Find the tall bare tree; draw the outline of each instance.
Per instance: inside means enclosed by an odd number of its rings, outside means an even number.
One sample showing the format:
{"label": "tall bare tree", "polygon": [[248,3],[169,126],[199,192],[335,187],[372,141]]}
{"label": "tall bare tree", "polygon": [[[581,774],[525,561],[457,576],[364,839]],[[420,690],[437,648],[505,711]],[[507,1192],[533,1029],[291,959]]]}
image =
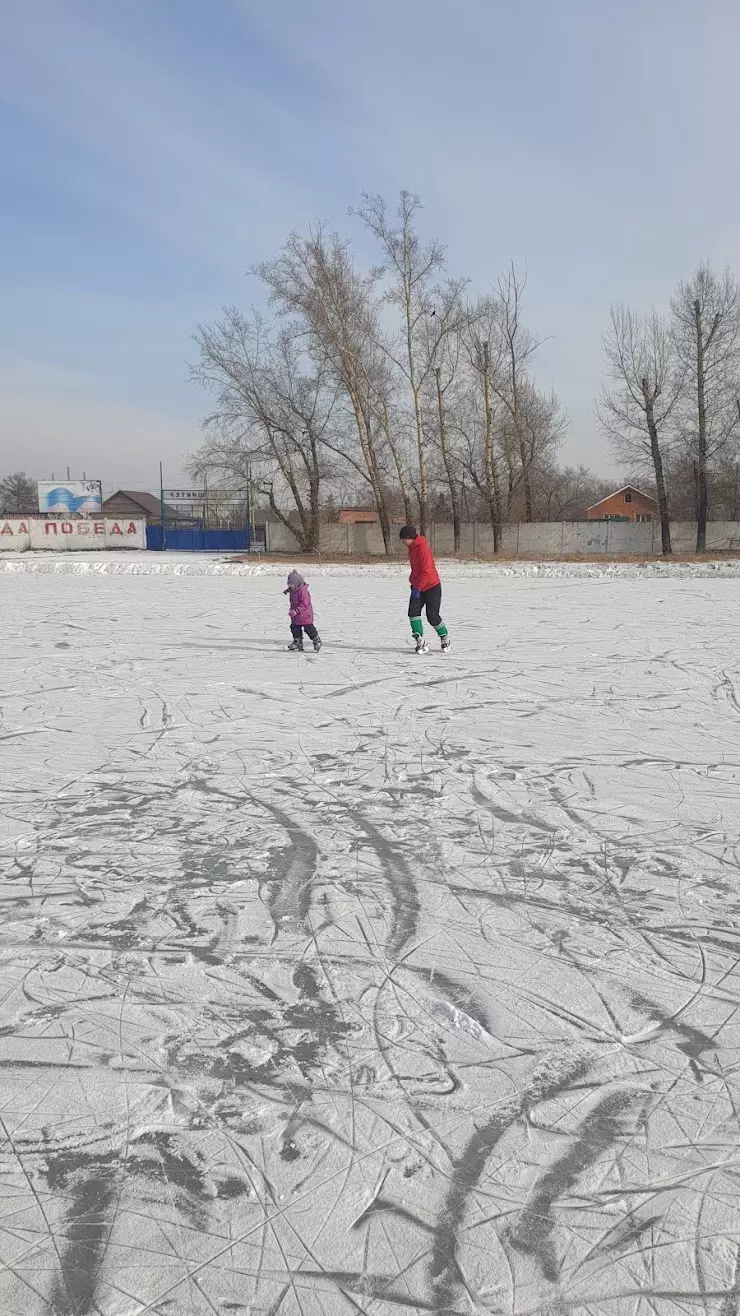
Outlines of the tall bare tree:
{"label": "tall bare tree", "polygon": [[[195,337],[200,350],[200,361],[191,367],[191,378],[216,395],[217,409],[206,421],[208,439],[190,461],[193,473],[214,473],[232,482],[247,482],[256,471],[259,485],[277,518],[296,533],[303,551],[316,552],[319,548],[322,472],[325,464],[324,439],[329,432],[336,396],[325,368],[305,358],[296,327],[290,324],[272,332],[258,313],[248,319],[237,308],[226,308],[221,320],[212,325],[199,325]],[[276,495],[275,478],[290,492],[298,523],[286,516]]]}
{"label": "tall bare tree", "polygon": [[531,360],[541,343],[530,332],[522,322],[521,303],[526,284],[526,274],[521,278],[511,262],[505,274],[498,280],[495,301],[498,312],[498,332],[494,340],[497,359],[492,378],[493,387],[507,411],[515,447],[519,458],[524,496],[525,521],[531,522],[534,516],[531,483],[531,456],[528,448],[526,422],[524,416],[523,397],[528,381],[528,371]]}
{"label": "tall bare tree", "polygon": [[687,436],[696,466],[697,520],[697,553],[705,550],[708,513],[708,470],[711,463],[737,441],[740,429],[737,401],[740,389],[740,286],[729,268],[718,274],[707,264],[701,264],[688,282],[681,283],[671,303],[673,336],[677,353],[686,373]]}
{"label": "tall bare tree", "polygon": [[382,450],[383,428],[379,423],[379,398],[383,392],[381,364],[378,343],[380,332],[374,294],[378,278],[377,271],[364,275],[356,269],[347,243],[320,225],[305,238],[293,233],[276,258],[258,265],[255,271],[270,290],[272,302],[282,313],[300,316],[310,355],[328,363],[333,379],[346,395],[354,424],[360,459],[354,456],[348,444],[341,446],[341,454],[371,487],[387,552],[391,546],[390,516],[384,491],[385,479]]}
{"label": "tall bare tree", "polygon": [[537,388],[531,379],[525,379],[519,390],[519,451],[524,453],[524,462],[521,466],[512,493],[519,496],[523,491],[525,504],[528,495],[534,519],[542,519],[543,508],[538,497],[538,479],[540,471],[551,468],[567,425],[567,419],[558,396],[554,389],[546,392]]}
{"label": "tall bare tree", "polygon": [[23,471],[18,471],[3,478],[0,482],[0,511],[8,515],[26,515],[38,510],[37,487],[36,482]]}
{"label": "tall bare tree", "polygon": [[430,418],[425,423],[425,432],[436,433],[442,470],[449,497],[449,511],[452,517],[454,553],[459,553],[461,546],[461,488],[462,466],[456,442],[460,427],[456,424],[456,413],[462,402],[463,329],[468,325],[468,312],[462,300],[462,282],[450,280],[443,288],[438,289],[437,302],[441,315],[428,318],[426,326],[426,348],[422,359],[432,364],[431,404],[424,409]]}
{"label": "tall bare tree", "polygon": [[423,398],[424,389],[434,370],[438,345],[451,330],[453,319],[460,316],[463,281],[446,285],[444,289],[433,287],[433,278],[444,266],[445,254],[443,246],[436,241],[422,243],[415,226],[415,215],[422,205],[419,198],[404,190],[400,192],[395,216],[390,216],[385,200],[378,195],[363,194],[362,204],[356,212],[376,238],[382,250],[384,272],[390,276],[385,299],[399,310],[403,328],[398,341],[386,347],[395,365],[407,381],[412,400],[417,452],[420,530],[426,533],[429,513],[429,491]]}
{"label": "tall bare tree", "polygon": [[495,553],[499,553],[501,544],[502,506],[498,458],[496,450],[496,409],[501,385],[495,378],[496,361],[491,350],[491,343],[498,333],[498,308],[494,297],[486,296],[479,299],[469,307],[462,337],[469,378],[458,417],[458,421],[465,444],[465,468],[473,484],[484,498],[492,527]]}
{"label": "tall bare tree", "polygon": [[676,352],[674,339],[667,321],[655,311],[643,316],[621,304],[610,308],[610,326],[603,340],[608,382],[603,386],[597,412],[602,427],[618,460],[636,469],[650,468],[655,482],[661,527],[662,551],[665,556],[671,554],[670,515],[664,467],[666,454],[677,435],[670,429],[682,391],[685,372]]}
{"label": "tall bare tree", "polygon": [[460,483],[451,446],[446,413],[446,394],[451,385],[451,380],[449,374],[443,381],[442,366],[436,365],[434,371],[437,406],[440,452],[446,475],[450,498],[450,503],[453,525],[453,550],[456,556],[460,551],[461,539]]}

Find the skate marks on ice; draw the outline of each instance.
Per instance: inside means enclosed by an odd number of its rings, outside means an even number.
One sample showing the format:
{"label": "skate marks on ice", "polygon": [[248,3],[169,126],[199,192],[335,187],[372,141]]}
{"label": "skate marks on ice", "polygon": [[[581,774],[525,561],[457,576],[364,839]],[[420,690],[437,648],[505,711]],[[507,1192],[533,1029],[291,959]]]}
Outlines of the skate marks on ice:
{"label": "skate marks on ice", "polygon": [[[490,637],[440,677],[398,669],[395,656],[323,651],[321,663],[275,680],[275,654],[261,664],[225,641],[214,680],[205,628],[180,647],[184,590],[209,591],[210,608],[235,609],[232,583],[185,581],[163,597],[162,582],[136,578],[112,607],[113,581],[91,602],[83,581],[64,581],[96,615],[72,638],[55,612],[21,688],[3,692],[2,837],[2,944],[0,1309],[35,1313],[240,1313],[543,1312],[732,1311],[737,1295],[737,971],[740,952],[738,757],[720,673],[730,671],[731,628],[707,651],[708,594],[701,642],[693,649],[666,601],[599,645],[593,618],[610,625],[613,585],[568,584],[567,625],[557,582],[536,587],[537,620],[521,638],[522,595],[498,615],[496,664]],[[143,662],[135,639],[104,643],[111,619],[131,637],[155,590],[160,642]],[[17,600],[32,616],[59,582],[34,578]],[[43,732],[43,754],[27,769],[26,731]],[[659,617],[660,662],[644,642]]]}

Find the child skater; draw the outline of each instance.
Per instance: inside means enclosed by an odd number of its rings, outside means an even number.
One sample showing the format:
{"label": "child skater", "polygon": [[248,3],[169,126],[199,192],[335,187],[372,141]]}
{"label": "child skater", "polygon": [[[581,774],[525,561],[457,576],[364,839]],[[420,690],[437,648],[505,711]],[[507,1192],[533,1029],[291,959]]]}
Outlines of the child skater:
{"label": "child skater", "polygon": [[292,642],[288,647],[288,651],[303,652],[303,630],[313,643],[314,650],[318,653],[321,647],[321,640],[314,624],[314,617],[311,596],[304,578],[296,571],[291,571],[287,579],[287,588],[283,593],[289,596]]}
{"label": "child skater", "polygon": [[422,609],[426,609],[427,620],[440,637],[442,651],[449,651],[451,643],[447,628],[441,618],[440,609],[442,588],[431,548],[423,535],[418,534],[415,527],[406,524],[400,531],[400,538],[408,550],[410,569],[411,596],[408,613],[418,655],[430,652],[423,634]]}

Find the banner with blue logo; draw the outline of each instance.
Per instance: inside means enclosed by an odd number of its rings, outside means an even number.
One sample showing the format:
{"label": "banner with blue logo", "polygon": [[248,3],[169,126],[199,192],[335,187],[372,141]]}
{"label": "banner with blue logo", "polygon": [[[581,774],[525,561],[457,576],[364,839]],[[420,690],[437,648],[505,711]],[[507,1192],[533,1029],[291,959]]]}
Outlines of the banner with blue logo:
{"label": "banner with blue logo", "polygon": [[96,481],[71,481],[67,482],[38,482],[38,494],[39,512],[46,514],[56,514],[86,517],[100,515],[102,508],[102,498],[101,483]]}

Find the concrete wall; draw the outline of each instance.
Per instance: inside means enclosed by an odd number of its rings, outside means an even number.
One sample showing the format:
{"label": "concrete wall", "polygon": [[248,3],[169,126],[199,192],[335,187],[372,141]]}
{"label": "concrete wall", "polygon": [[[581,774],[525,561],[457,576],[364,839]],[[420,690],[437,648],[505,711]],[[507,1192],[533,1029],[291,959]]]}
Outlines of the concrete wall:
{"label": "concrete wall", "polygon": [[68,521],[22,518],[0,519],[0,551],[91,551],[107,549],[146,549],[146,528],[144,519],[106,518]]}
{"label": "concrete wall", "polygon": [[[502,528],[502,552],[504,556],[562,557],[599,554],[631,554],[650,556],[662,552],[659,522],[643,523],[584,521],[508,525]],[[385,556],[380,527],[371,525],[341,525],[334,523],[321,527],[321,554],[332,555]],[[489,523],[464,524],[461,531],[461,549],[463,556],[493,556],[493,532]],[[707,547],[712,550],[740,550],[740,522],[709,522],[707,530]],[[300,552],[297,538],[279,523],[270,523],[267,528],[269,552],[295,554]],[[674,552],[694,552],[696,543],[696,525],[690,522],[673,522],[671,528]],[[431,526],[428,537],[435,553],[440,557],[451,556],[453,551],[453,533],[451,524],[439,523]],[[393,553],[402,556],[405,551],[397,538],[398,528],[393,529]]]}

